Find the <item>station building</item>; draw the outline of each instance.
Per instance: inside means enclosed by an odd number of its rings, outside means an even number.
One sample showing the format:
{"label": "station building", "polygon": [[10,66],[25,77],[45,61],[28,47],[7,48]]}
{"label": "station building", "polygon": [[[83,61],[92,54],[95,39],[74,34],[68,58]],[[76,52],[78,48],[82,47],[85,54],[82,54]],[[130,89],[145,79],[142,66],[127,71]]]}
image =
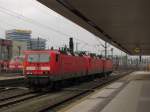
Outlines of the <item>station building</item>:
{"label": "station building", "polygon": [[7,61],[11,59],[12,53],[12,41],[11,40],[1,39],[0,37],[0,64],[2,59],[3,62],[4,60]]}
{"label": "station building", "polygon": [[0,38],[0,72],[4,70],[8,65],[9,63],[10,58],[11,60],[12,54],[12,41],[11,40],[3,39]]}

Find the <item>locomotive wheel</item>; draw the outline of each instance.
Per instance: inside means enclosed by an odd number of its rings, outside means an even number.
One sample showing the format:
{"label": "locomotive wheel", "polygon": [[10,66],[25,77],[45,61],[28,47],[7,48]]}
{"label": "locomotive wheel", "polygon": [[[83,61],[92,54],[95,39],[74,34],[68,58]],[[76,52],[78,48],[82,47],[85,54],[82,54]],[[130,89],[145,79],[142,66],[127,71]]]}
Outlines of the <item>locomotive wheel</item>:
{"label": "locomotive wheel", "polygon": [[54,83],[52,82],[50,82],[47,87],[50,91],[51,90],[54,88]]}
{"label": "locomotive wheel", "polygon": [[74,84],[77,85],[80,83],[80,80],[77,78],[74,79]]}

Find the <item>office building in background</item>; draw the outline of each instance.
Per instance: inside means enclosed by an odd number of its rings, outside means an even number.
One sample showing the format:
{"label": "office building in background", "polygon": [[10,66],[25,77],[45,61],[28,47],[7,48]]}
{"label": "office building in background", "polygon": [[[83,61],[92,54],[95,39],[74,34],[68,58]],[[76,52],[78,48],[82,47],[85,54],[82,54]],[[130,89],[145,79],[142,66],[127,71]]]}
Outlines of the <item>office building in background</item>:
{"label": "office building in background", "polygon": [[30,42],[28,44],[30,45],[27,45],[31,47],[29,48],[27,49],[35,50],[39,49],[40,50],[44,50],[46,47],[46,40],[41,38],[34,38],[30,39]]}
{"label": "office building in background", "polygon": [[[25,43],[26,41],[27,46],[27,50],[30,50],[43,49],[41,50],[45,49],[46,45],[46,40],[41,38],[31,38],[32,31],[30,30],[23,30],[17,29],[13,29],[11,30],[7,30],[6,33],[6,39],[11,39],[9,40],[17,41],[18,44],[20,42],[18,41]],[[22,45],[25,46],[25,44]],[[24,46],[23,48],[25,48]],[[19,47],[18,49],[20,49]]]}
{"label": "office building in background", "polygon": [[21,41],[27,41],[31,39],[31,32],[32,34],[31,30],[21,30],[17,29],[13,29],[11,30],[7,30],[6,33],[6,39],[14,40]]}

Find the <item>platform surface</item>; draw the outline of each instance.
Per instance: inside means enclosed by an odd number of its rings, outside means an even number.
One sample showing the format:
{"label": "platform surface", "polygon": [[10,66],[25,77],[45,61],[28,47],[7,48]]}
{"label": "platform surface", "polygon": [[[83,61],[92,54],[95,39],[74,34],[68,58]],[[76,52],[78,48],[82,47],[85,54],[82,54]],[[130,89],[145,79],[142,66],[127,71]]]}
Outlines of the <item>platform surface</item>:
{"label": "platform surface", "polygon": [[150,112],[150,73],[146,72],[142,73],[143,72],[140,72],[136,74],[133,74],[132,78],[133,78],[131,82],[114,98],[101,112]]}
{"label": "platform surface", "polygon": [[89,96],[82,101],[77,102],[71,105],[65,109],[59,112],[150,112],[150,72],[145,72],[139,71],[141,72],[135,72],[130,74],[129,77],[119,81],[112,83],[114,84],[109,85],[101,90],[96,91],[95,93]]}
{"label": "platform surface", "polygon": [[13,79],[24,78],[24,76],[18,73],[0,73],[0,81],[3,80],[9,80]]}

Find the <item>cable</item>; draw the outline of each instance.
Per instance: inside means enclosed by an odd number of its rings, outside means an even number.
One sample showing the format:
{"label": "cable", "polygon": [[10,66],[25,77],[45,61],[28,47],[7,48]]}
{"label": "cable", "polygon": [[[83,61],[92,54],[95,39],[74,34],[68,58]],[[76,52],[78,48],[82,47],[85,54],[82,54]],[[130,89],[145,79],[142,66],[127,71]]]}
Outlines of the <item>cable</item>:
{"label": "cable", "polygon": [[[6,24],[6,25],[13,28],[17,26],[15,26],[10,24],[7,23],[9,22],[6,22],[3,20],[0,21]],[[46,35],[43,33],[44,34],[41,33],[37,35],[41,35],[39,36],[42,37],[40,36],[48,38],[51,36],[50,34]],[[57,45],[59,44],[55,45],[52,46],[59,48],[60,46],[64,46],[66,44],[62,45]],[[89,44],[87,43],[83,43],[83,45],[85,44]],[[6,28],[2,28],[5,30],[6,30]],[[38,31],[37,27],[36,30]],[[47,46],[49,46],[48,44]],[[79,39],[78,38],[78,40],[79,40]]]}
{"label": "cable", "polygon": [[[52,28],[48,26],[42,24],[30,18],[28,18],[24,16],[23,15],[10,10],[0,6],[1,11],[0,12],[1,12],[8,15],[16,18],[22,21],[27,22],[40,27],[42,26],[44,28],[48,30],[50,30],[57,33],[68,37],[72,37],[73,36],[64,33],[58,30]],[[83,43],[85,43],[82,45],[87,45],[92,47],[95,48],[96,44],[92,45],[94,44],[90,44],[84,41],[77,38],[73,37],[74,39]],[[15,27],[17,26],[12,26]],[[44,34],[39,34],[42,35]],[[48,36],[43,36],[46,37]]]}
{"label": "cable", "polygon": [[[52,31],[56,32],[55,32],[68,37],[72,37],[71,35],[68,35],[68,34],[63,33],[63,32],[60,31],[55,29],[54,29],[48,26],[42,24],[30,18],[28,18],[22,15],[22,14],[20,14],[0,6],[0,9],[3,9],[0,12],[7,14],[10,16],[16,17],[16,18],[21,20],[24,19],[24,21],[31,23],[31,24],[37,25],[37,26],[42,26],[43,28],[50,29]],[[79,40],[83,42],[86,43],[85,41],[81,40],[80,39],[76,38],[76,40]],[[14,16],[13,14],[15,14]],[[21,17],[22,19],[20,19]],[[8,12],[10,12],[8,13]],[[12,13],[14,13],[12,14]],[[4,10],[4,11],[3,11]],[[8,12],[7,12],[8,11]],[[75,37],[74,37],[75,38]],[[89,44],[89,43],[88,43]]]}

